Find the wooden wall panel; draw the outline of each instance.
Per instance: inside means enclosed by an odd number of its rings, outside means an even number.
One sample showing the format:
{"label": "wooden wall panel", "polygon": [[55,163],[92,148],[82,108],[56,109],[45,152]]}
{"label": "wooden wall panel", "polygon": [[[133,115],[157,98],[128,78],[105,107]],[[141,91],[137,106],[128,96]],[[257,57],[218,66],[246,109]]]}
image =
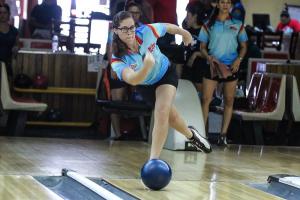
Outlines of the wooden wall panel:
{"label": "wooden wall panel", "polygon": [[[37,74],[40,73],[47,76],[50,87],[65,88],[96,88],[97,72],[88,72],[88,55],[79,55],[63,53],[54,53],[38,52],[20,51],[14,64],[15,75],[19,73],[24,73],[28,75],[32,78]],[[96,110],[95,105],[95,97],[92,95],[83,95],[77,94],[73,95],[61,94],[48,94],[37,94],[31,95],[48,104],[48,108],[55,108],[60,109],[63,114],[64,121],[79,122],[93,122]]]}

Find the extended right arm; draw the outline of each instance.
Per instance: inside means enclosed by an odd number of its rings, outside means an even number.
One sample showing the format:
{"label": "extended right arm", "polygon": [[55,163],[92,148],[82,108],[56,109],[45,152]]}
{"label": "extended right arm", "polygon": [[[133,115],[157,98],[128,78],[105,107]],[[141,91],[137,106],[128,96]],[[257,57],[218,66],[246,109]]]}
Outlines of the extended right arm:
{"label": "extended right arm", "polygon": [[127,66],[122,72],[122,79],[129,84],[134,86],[139,84],[143,82],[147,75],[151,70],[155,62],[154,58],[152,54],[148,52],[145,57],[144,60],[144,64],[142,68],[138,71],[135,71]]}

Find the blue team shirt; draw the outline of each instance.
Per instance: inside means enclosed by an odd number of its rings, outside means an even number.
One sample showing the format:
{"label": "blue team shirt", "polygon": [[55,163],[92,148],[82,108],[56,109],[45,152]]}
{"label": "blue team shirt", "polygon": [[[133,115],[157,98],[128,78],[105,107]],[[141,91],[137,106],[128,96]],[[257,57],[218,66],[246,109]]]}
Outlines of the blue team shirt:
{"label": "blue team shirt", "polygon": [[231,18],[227,18],[224,22],[216,20],[214,25],[209,28],[205,25],[201,29],[198,38],[201,42],[209,43],[208,48],[209,52],[208,53],[216,58],[221,62],[227,65],[231,65],[235,61],[238,56],[237,48],[239,42],[246,42],[248,39],[243,23],[241,21]]}
{"label": "blue team shirt", "polygon": [[155,59],[155,63],[152,69],[141,84],[144,85],[150,85],[154,84],[160,80],[166,72],[168,68],[170,63],[168,59],[165,55],[160,52],[160,50],[156,44],[157,39],[165,35],[166,33],[166,26],[161,23],[151,24],[143,25],[136,30],[136,39],[139,45],[139,49],[138,52],[133,52],[129,50],[127,54],[120,58],[112,55],[111,67],[116,73],[119,79],[122,80],[122,72],[125,68],[129,67],[135,71],[140,70],[143,66],[143,59],[148,50],[153,54]]}

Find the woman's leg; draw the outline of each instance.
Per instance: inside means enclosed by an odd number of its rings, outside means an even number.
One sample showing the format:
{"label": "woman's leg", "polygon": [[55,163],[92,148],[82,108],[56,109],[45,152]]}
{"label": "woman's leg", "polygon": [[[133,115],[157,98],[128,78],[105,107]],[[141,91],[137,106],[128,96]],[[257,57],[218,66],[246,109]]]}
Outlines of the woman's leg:
{"label": "woman's leg", "polygon": [[170,111],[169,122],[170,126],[176,130],[181,133],[190,140],[191,144],[198,150],[200,150],[206,153],[210,153],[212,151],[211,146],[207,139],[200,134],[193,126],[187,126],[187,125],[184,119],[181,117],[176,108],[173,104]]}
{"label": "woman's leg", "polygon": [[203,137],[193,128],[189,128],[186,123],[179,114],[177,110],[173,104],[173,100],[175,96],[176,92],[176,88],[171,85],[160,85],[156,90],[156,99],[154,113],[154,125],[152,133],[152,143],[151,150],[150,159],[158,158],[165,143],[168,134],[169,124],[175,129],[179,132],[186,136],[187,138],[191,140],[192,144],[196,146],[196,148],[203,151],[207,153],[211,152],[211,147],[208,141]]}
{"label": "woman's leg", "polygon": [[154,113],[154,124],[152,132],[152,141],[150,159],[159,158],[162,149],[164,144],[167,137],[169,126],[169,115],[170,111],[176,91],[176,88],[171,85],[165,84],[157,87],[156,92],[156,97]]}
{"label": "woman's leg", "polygon": [[194,83],[195,86],[197,90],[198,93],[199,91],[201,95],[203,91],[203,87],[202,83]]}
{"label": "woman's leg", "polygon": [[216,81],[204,78],[203,79],[203,85],[202,102],[202,108],[204,123],[206,127],[207,123],[207,120],[209,111],[209,107],[210,103],[212,100],[213,94],[218,82]]}
{"label": "woman's leg", "polygon": [[185,65],[181,64],[176,64],[176,71],[178,78],[181,78],[183,69],[183,67]]}
{"label": "woman's leg", "polygon": [[173,104],[170,111],[169,120],[170,127],[174,128],[174,129],[183,134],[183,135],[189,139],[192,138],[193,134],[186,123],[184,119],[181,117],[176,108]]}
{"label": "woman's leg", "polygon": [[237,80],[233,81],[232,81],[224,83],[224,90],[223,94],[224,102],[224,110],[222,126],[221,135],[226,135],[228,129],[232,116],[233,106],[235,94],[237,82]]}
{"label": "woman's leg", "polygon": [[[120,115],[116,114],[111,114],[111,118],[112,126],[116,135],[114,136],[117,138],[121,136],[120,127]],[[126,90],[127,92],[126,87],[122,87],[124,88],[119,88],[113,89],[111,90],[112,100],[123,100],[125,96]]]}

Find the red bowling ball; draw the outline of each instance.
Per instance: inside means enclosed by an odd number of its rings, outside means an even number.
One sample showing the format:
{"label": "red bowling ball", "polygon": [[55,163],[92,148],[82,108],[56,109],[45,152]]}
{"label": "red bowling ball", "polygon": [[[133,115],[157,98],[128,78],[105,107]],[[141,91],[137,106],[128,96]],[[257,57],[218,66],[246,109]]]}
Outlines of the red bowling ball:
{"label": "red bowling ball", "polygon": [[39,74],[35,76],[33,80],[33,87],[39,89],[47,89],[48,85],[48,78],[46,76]]}

